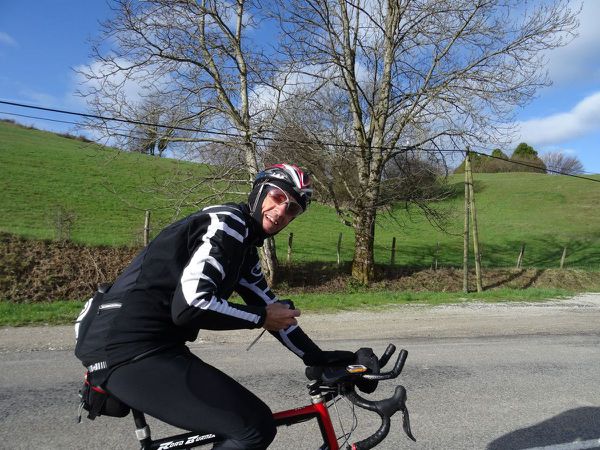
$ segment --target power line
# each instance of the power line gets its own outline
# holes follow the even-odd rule
[[[62,114],[72,115],[106,121],[114,121],[125,123],[155,127],[166,128],[182,131],[188,131],[205,134],[239,138],[241,136],[237,134],[222,132],[211,130],[203,130],[191,128],[174,126],[168,126],[152,123],[127,119],[103,116],[38,106],[0,100],[0,104],[44,111]],[[355,144],[342,144],[322,142],[292,140],[256,135],[256,139],[280,143],[311,145],[316,144],[334,147],[341,147],[346,149],[354,147],[358,149],[363,148],[359,145]],[[372,149],[389,150],[396,150],[403,153],[407,152],[411,150],[416,150],[433,153],[466,153],[465,150],[456,149],[426,148],[410,146],[403,147],[371,147]],[[470,150],[469,152],[477,155],[499,160],[529,168],[540,169],[538,166],[520,161],[509,160],[504,158]],[[4,112],[0,113],[29,118],[76,125],[82,126],[81,123],[40,117],[31,116],[14,113]],[[600,183],[600,179],[596,179],[547,168],[544,171],[552,173]],[[129,138],[130,134],[127,135],[115,133],[115,135]],[[123,131],[122,129],[112,128],[112,130]]]
[[[178,130],[192,131],[212,135],[222,135],[239,138],[240,135],[229,133],[173,126],[169,126],[151,123],[141,122],[126,119],[116,118],[111,118],[75,112],[69,112],[34,106],[7,102],[0,100],[0,104],[6,104],[28,108],[74,115],[80,115],[86,117],[92,116],[107,121],[116,121],[134,124],[140,124],[153,127],[166,128]],[[316,144],[337,147],[342,147],[346,149],[349,147],[363,148],[359,145],[355,144],[341,144],[311,141],[305,141],[270,137],[266,136],[255,135],[255,139],[281,143],[311,145]],[[4,111],[0,111],[0,114],[3,114],[32,119],[49,121],[80,126],[86,128],[94,128],[92,126],[73,121],[60,120],[37,116],[27,115]],[[136,134],[143,136],[142,131],[138,131],[105,126],[105,128],[111,132],[111,136],[126,137],[131,137]],[[406,152],[416,147],[399,148],[399,152]],[[372,149],[395,149],[392,147],[377,147],[373,146]],[[114,131],[121,131],[129,134],[115,133]],[[458,153],[462,150],[454,150]]]
[[[70,111],[53,108],[30,105],[19,103],[0,100],[0,104],[44,111],[62,114],[72,115],[99,120],[108,121],[114,121],[136,125],[140,125],[152,127],[166,128],[179,131],[185,131],[236,138],[241,138],[242,136],[238,134],[209,130],[167,125],[114,117],[109,117],[93,114]],[[326,145],[333,147],[350,148],[362,149],[361,145],[345,143],[341,144],[333,143],[323,143],[311,141],[287,140],[265,136],[256,135],[255,138],[260,140],[283,143],[291,143],[309,145],[315,144]],[[373,149],[388,150],[396,150],[402,152],[406,152],[414,147],[388,147],[382,146],[380,147],[369,147]],[[47,119],[40,118],[42,121]],[[80,125],[82,124],[74,123]]]
[[[172,126],[166,126],[148,122],[112,117],[107,117],[93,114],[77,112],[45,107],[29,105],[19,103],[0,100],[0,104],[2,104],[19,107],[57,113],[107,121],[115,121],[125,123],[155,127],[168,128],[180,131],[188,131],[232,137],[240,137],[239,135],[231,133],[221,132],[210,130],[202,130],[184,127]]]
[[[27,115],[4,111],[0,111],[0,114],[2,114],[30,119],[41,120],[60,123],[75,125],[86,128],[90,128],[89,127],[79,122],[72,121],[60,120],[37,116]],[[122,137],[136,137],[133,135],[138,134],[140,137],[143,136],[141,131],[130,130],[121,128],[110,127],[111,135]],[[127,134],[111,133],[114,131],[119,131],[129,133]]]
[[[52,122],[68,124],[79,125],[81,125],[77,122],[75,122],[62,120],[47,118],[35,116],[21,114],[10,112],[4,111],[0,111],[0,114],[2,114],[31,119],[44,120]]]

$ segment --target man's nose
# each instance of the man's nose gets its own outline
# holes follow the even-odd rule
[[[277,205],[276,210],[279,215],[279,216],[283,216],[286,214],[287,210],[287,205],[285,202]]]

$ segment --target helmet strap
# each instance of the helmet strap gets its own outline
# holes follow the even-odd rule
[[[264,189],[264,183],[263,183],[258,187],[258,191],[256,188],[251,192],[249,200],[253,204],[249,204],[251,214],[254,216],[255,213],[258,207],[258,206],[262,204],[261,199]],[[257,191],[256,193],[253,191]]]
[[[258,187],[257,185],[250,194],[249,199],[249,205],[251,217],[253,218],[257,225],[260,233],[265,237],[269,236],[263,232],[262,223],[262,205],[265,198],[268,192],[265,188],[265,184],[261,183]]]

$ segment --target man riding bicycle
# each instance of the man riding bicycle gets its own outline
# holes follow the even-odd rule
[[[299,327],[297,321],[300,312],[279,301],[268,285],[261,271],[257,249],[267,237],[275,235],[307,209],[313,192],[309,175],[293,164],[276,164],[257,174],[247,203],[210,206],[165,228],[127,267],[105,295],[104,305],[119,305],[111,322],[106,345],[107,364],[111,371],[103,386],[127,405],[177,427],[192,431],[213,433],[226,438],[214,447],[221,449],[265,449],[272,442],[277,431],[269,407],[252,393],[227,375],[193,355],[185,343],[196,339],[200,329],[223,330],[265,328],[308,365],[317,364],[333,357],[352,358],[352,352],[323,352]],[[228,301],[233,292],[238,292],[245,304]]]

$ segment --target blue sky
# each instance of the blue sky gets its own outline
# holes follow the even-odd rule
[[[75,93],[78,87],[78,78],[72,69],[90,63],[88,38],[98,35],[98,22],[110,17],[111,12],[104,0],[0,0],[0,100],[78,111],[85,111],[85,104]],[[515,143],[525,141],[541,153],[560,150],[579,158],[587,173],[600,173],[600,28],[597,24],[600,17],[600,0],[584,0],[579,36],[567,46],[551,52],[548,56],[548,69],[554,85],[539,91],[536,98],[526,108],[516,111],[521,131],[515,138]],[[0,104],[0,118],[9,118],[44,129],[63,131],[74,131],[73,126],[6,115],[6,112],[68,120],[75,119]]]

